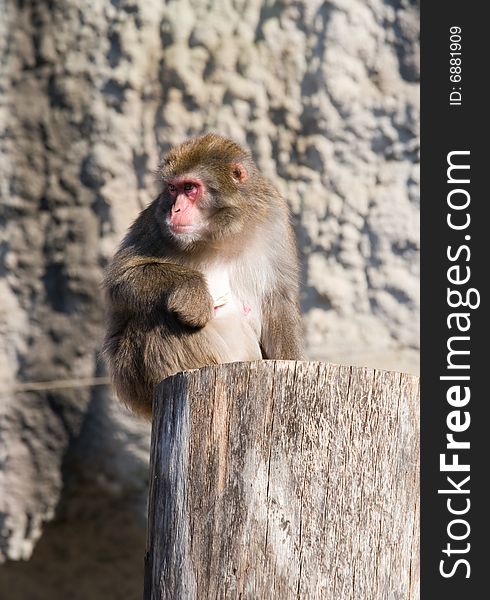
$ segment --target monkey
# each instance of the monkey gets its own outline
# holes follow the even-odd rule
[[[208,133],[188,140],[170,150],[164,157],[158,171],[162,191],[139,215],[131,226],[106,270],[103,283],[108,315],[103,351],[117,396],[138,414],[151,419],[154,388],[163,379],[178,372],[213,364],[264,359],[302,359],[303,343],[299,298],[299,270],[296,246],[287,203],[268,179],[261,175],[249,151],[233,141],[214,133]]]

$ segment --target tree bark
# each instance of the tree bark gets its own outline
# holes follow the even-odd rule
[[[262,361],[214,366],[179,374],[165,380],[157,391],[154,410],[150,473],[149,515],[145,581],[145,600],[209,598],[290,599],[414,600],[419,597],[419,474],[418,378],[410,375],[314,362]]]

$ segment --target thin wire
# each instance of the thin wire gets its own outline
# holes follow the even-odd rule
[[[94,377],[92,378],[85,378],[73,379],[32,382],[21,383],[13,385],[9,390],[9,393],[16,393],[51,390],[64,389],[71,389],[109,385],[110,381],[110,377]],[[2,397],[7,394],[1,393]]]

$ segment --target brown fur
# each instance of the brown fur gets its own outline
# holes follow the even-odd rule
[[[171,150],[162,162],[160,172],[165,190],[136,218],[107,271],[104,282],[108,308],[108,321],[104,350],[118,396],[136,411],[150,417],[154,386],[167,376],[179,371],[236,360],[252,360],[258,358],[298,359],[302,357],[301,321],[298,305],[298,270],[294,239],[286,203],[271,184],[260,175],[248,152],[232,141],[212,133],[190,140]],[[208,192],[202,200],[202,212],[210,222],[203,234],[182,244],[172,236],[164,220],[171,210],[172,202],[165,186],[167,180],[188,174],[205,182]],[[239,307],[241,302],[252,305],[250,318],[238,313],[222,319],[215,318],[206,273],[210,269],[224,270],[229,278],[231,292]]]

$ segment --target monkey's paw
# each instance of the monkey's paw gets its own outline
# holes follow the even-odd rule
[[[193,327],[203,328],[214,315],[214,302],[204,282],[199,281],[190,281],[185,284],[181,284],[170,292],[167,303],[169,311],[173,312],[183,324]]]

